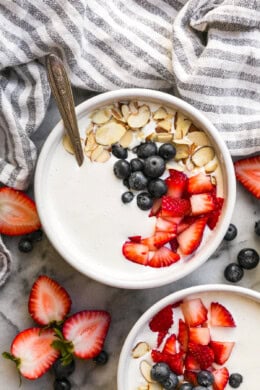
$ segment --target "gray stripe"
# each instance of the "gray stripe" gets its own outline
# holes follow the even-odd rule
[[[173,23],[173,18],[171,17],[165,12],[160,8],[150,3],[149,1],[145,0],[135,0],[136,3],[147,11],[154,15],[161,17],[164,20],[171,24]]]
[[[243,63],[257,68],[258,67],[260,66],[260,59],[258,59],[252,56],[252,55],[248,56],[248,55],[239,54],[229,51],[223,51],[219,49],[213,49],[207,48],[203,54],[203,56],[209,58],[213,57],[224,60],[232,62],[239,64]]]
[[[163,2],[164,2],[172,7],[177,11],[179,11],[187,1],[188,0],[183,0],[183,2],[176,0],[163,0]]]
[[[219,14],[215,13],[214,16],[215,20],[209,24],[211,28],[215,28],[221,31],[230,31],[234,32],[235,31],[242,32],[243,30],[248,31],[248,28],[260,28],[260,21],[229,14]]]
[[[229,71],[225,69],[214,68],[206,67],[200,67],[197,72],[196,75],[206,76],[210,78],[219,78],[224,80],[233,78],[239,81],[240,80],[246,81],[250,82],[254,84],[260,84],[260,77],[259,77],[255,74],[250,74],[245,72],[235,71]]]
[[[11,98],[10,98],[12,106],[14,109],[15,114],[16,114],[20,119],[22,115],[22,111],[18,101],[19,97],[22,93],[25,88],[25,84],[23,80],[20,78],[18,78],[18,76],[14,69],[11,70],[12,75],[11,76],[12,80],[16,79],[17,81],[17,86],[13,91],[11,94]]]
[[[248,139],[236,141],[232,141],[226,140],[226,145],[227,143],[228,148],[233,149],[250,148],[260,146],[260,138],[253,139],[249,139],[248,137]]]
[[[18,161],[16,157],[16,153],[15,142],[12,136],[12,132],[10,130],[9,125],[5,117],[6,116],[0,115],[0,125],[6,137],[6,143],[5,145],[7,153],[6,154],[7,160],[11,162],[12,163],[16,163],[14,164],[18,165]],[[0,89],[0,107],[3,107],[2,98],[3,91],[2,93]]]
[[[5,38],[16,45],[20,50],[24,52],[28,59],[32,59],[34,58],[34,54],[31,51],[29,46],[26,41],[14,34],[9,31],[5,30],[2,26],[1,28],[1,32],[2,31]]]
[[[260,120],[256,121],[240,122],[239,124],[221,123],[220,123],[217,125],[220,130],[234,132],[241,130],[247,130],[249,131],[253,129],[259,129],[259,134],[260,132]]]
[[[174,54],[173,52],[174,58],[175,56],[177,60],[181,65],[183,69],[184,69],[187,74],[190,74],[193,70],[194,69],[190,66],[189,61],[183,48],[182,43],[178,37],[176,36],[174,36]],[[174,67],[174,62],[173,65]]]
[[[209,39],[212,40],[217,40],[223,43],[231,44],[235,46],[247,46],[251,47],[260,48],[260,42],[254,39],[236,38],[237,39],[232,38],[224,37],[221,35],[217,35],[216,33],[212,33],[210,30],[209,35]]]

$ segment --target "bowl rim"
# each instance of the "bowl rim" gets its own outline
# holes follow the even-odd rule
[[[118,363],[117,372],[117,390],[125,390],[124,384],[125,376],[125,365],[127,361],[127,357],[132,349],[134,341],[138,334],[139,329],[151,318],[157,313],[164,307],[168,305],[179,301],[190,295],[201,293],[212,292],[232,292],[239,295],[243,295],[243,296],[260,302],[260,292],[245,287],[222,284],[207,284],[203,285],[199,285],[193,286],[176,291],[168,295],[151,305],[138,319],[130,330],[123,343],[120,354]]]
[[[121,278],[116,278],[112,275],[105,274],[100,274],[98,270],[88,269],[74,259],[69,257],[64,249],[63,242],[59,239],[58,235],[52,236],[49,230],[47,214],[42,209],[43,200],[44,196],[41,185],[41,178],[44,172],[46,159],[48,159],[48,154],[51,147],[56,138],[61,134],[64,128],[62,120],[54,127],[45,141],[40,153],[35,170],[34,191],[36,204],[42,225],[43,229],[54,247],[61,256],[65,260],[75,269],[85,275],[97,281],[113,287],[132,289],[140,289],[157,287],[171,283],[184,277],[192,272],[205,262],[214,252],[222,241],[231,220],[236,198],[236,182],[233,164],[231,156],[221,135],[215,127],[204,114],[188,103],[176,97],[164,92],[145,89],[134,88],[132,89],[123,89],[102,93],[84,101],[76,107],[76,114],[79,119],[88,111],[109,103],[108,101],[115,101],[127,99],[132,99],[160,100],[165,104],[169,104],[175,106],[181,111],[185,113],[192,118],[196,118],[213,138],[221,152],[225,166],[226,177],[227,181],[227,192],[225,214],[218,232],[207,246],[205,246],[196,261],[189,261],[183,271],[178,273],[178,278],[173,277],[177,274],[173,272],[164,273],[160,278],[154,277],[151,279],[137,281],[133,279],[129,280],[125,280]]]

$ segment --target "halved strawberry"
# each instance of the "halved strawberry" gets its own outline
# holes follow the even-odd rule
[[[214,361],[218,364],[223,365],[229,358],[231,354],[233,348],[235,344],[234,342],[227,342],[211,341],[210,343],[210,347],[213,349],[215,358]]]
[[[184,370],[183,355],[183,353],[181,352],[174,354],[169,354],[161,352],[157,350],[152,350],[151,355],[152,358],[154,362],[163,362],[167,363],[173,372],[178,375],[182,375]]]
[[[200,215],[205,214],[211,212],[215,210],[215,206],[214,197],[209,193],[203,193],[201,194],[195,194],[190,197],[190,201],[191,205],[192,215]]]
[[[166,247],[162,247],[156,251],[153,256],[149,262],[149,266],[157,268],[169,266],[174,263],[178,261],[180,258],[179,254],[172,251]]]
[[[211,326],[222,327],[236,327],[236,325],[232,315],[228,309],[221,304],[217,302],[212,302],[210,308],[210,322]]]
[[[146,238],[145,238],[141,240],[141,244],[146,245],[151,251],[155,251],[162,246],[167,243],[177,235],[174,233],[163,232],[161,231],[156,231],[153,236]]]
[[[184,255],[188,255],[194,252],[199,246],[201,242],[203,235],[204,230],[207,222],[207,217],[203,217],[199,218],[193,223],[185,230],[177,236],[177,238],[180,248]]]
[[[189,340],[194,343],[204,345],[208,345],[210,341],[210,331],[208,327],[191,327],[189,330]]]
[[[155,199],[153,202],[153,205],[150,211],[149,216],[150,217],[157,216],[161,209],[162,200],[160,197],[159,199]]]
[[[197,386],[198,385],[197,378],[197,372],[195,372],[191,370],[184,370],[184,379],[188,382],[192,384],[193,386]]]
[[[189,214],[191,210],[190,201],[187,199],[176,198],[176,199],[169,196],[163,196],[162,199],[162,205],[161,216],[164,217],[182,217]]]
[[[111,318],[110,319],[110,314],[106,311],[102,311],[94,310],[90,311],[86,310],[77,313],[68,318],[64,323],[62,331],[64,338],[68,341],[70,341],[73,347],[73,353],[78,357],[84,359],[88,359],[92,358],[96,356],[101,352],[109,327]]]
[[[168,190],[167,195],[168,195],[174,198],[181,198],[186,188],[187,182],[187,177],[185,173],[172,169],[169,169],[170,175],[167,179],[166,177],[165,183],[167,184]]]
[[[210,175],[206,175],[202,172],[198,174],[188,178],[187,191],[191,194],[196,194],[208,192],[211,192],[214,188],[213,184],[212,184]]]
[[[177,234],[179,234],[185,230],[193,223],[196,221],[197,217],[193,216],[185,216],[180,222],[177,226]]]
[[[189,353],[187,353],[184,361],[185,369],[188,370],[200,370],[200,366],[199,364],[193,356]]]
[[[128,241],[123,244],[122,251],[123,255],[129,260],[136,263],[144,265],[148,265],[148,253],[149,251],[148,246],[140,243],[132,242],[128,242]]]
[[[45,275],[41,275],[34,283],[31,290],[29,298],[28,307],[29,312],[34,321],[41,325],[46,325],[50,324],[54,322],[59,322],[64,320],[66,316],[69,312],[71,307],[71,299],[67,291],[54,280],[49,277]]]
[[[165,344],[163,348],[163,353],[171,354],[175,354],[177,352],[176,347],[176,335],[173,333],[166,339]]]
[[[129,236],[128,239],[132,242],[136,243],[140,243],[141,241],[141,236],[139,235],[135,235],[137,236]]]
[[[209,346],[205,345],[196,344],[192,342],[189,342],[188,346],[188,350],[190,354],[194,357],[199,364],[202,370],[206,369],[210,367],[214,361],[214,353],[212,349]]]
[[[156,231],[171,233],[176,233],[177,231],[177,224],[169,221],[160,217],[159,216],[156,220],[155,232]]]
[[[35,231],[39,229],[41,225],[37,212],[35,202],[30,198],[23,192],[14,189],[9,187],[2,187],[0,190],[0,233],[2,234],[14,236],[19,235],[23,235]]]
[[[249,191],[257,198],[260,199],[260,155],[256,156],[247,158],[239,160],[234,163],[236,177],[239,182]]]
[[[185,319],[186,324],[191,327],[195,327],[201,325],[205,322],[207,321],[207,315],[208,311],[202,302],[203,301],[199,298],[192,298],[194,299],[185,300],[181,305],[181,309]]]
[[[229,373],[226,367],[222,367],[222,368],[214,370],[212,372],[214,379],[213,385],[213,390],[224,390],[228,382],[229,378]]]
[[[212,230],[214,229],[218,221],[222,208],[224,203],[224,199],[220,197],[215,197],[214,200],[215,205],[215,209],[207,215],[208,217],[207,223],[208,227]]]
[[[185,322],[181,319],[179,319],[179,327],[178,332],[177,339],[180,345],[180,350],[184,351],[185,352],[187,351],[189,339],[189,331],[188,327]]]
[[[174,320],[172,306],[168,305],[157,313],[150,321],[149,324],[150,329],[154,332],[167,332],[172,325]]]
[[[27,329],[19,333],[14,339],[11,346],[11,354],[6,352],[2,354],[6,358],[14,361],[21,375],[28,379],[37,379],[50,369],[52,365],[58,357],[60,353],[51,345],[56,339],[54,331],[50,329],[35,328]]]

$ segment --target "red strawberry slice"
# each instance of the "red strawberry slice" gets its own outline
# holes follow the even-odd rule
[[[159,232],[175,233],[176,235],[177,229],[177,224],[169,221],[160,217],[159,216],[156,220],[156,224],[155,228],[156,232],[161,231]]]
[[[215,187],[211,182],[211,177],[208,175],[203,174],[205,173],[199,173],[199,174],[189,177],[187,185],[187,191],[191,194],[198,194],[207,192],[211,192]]]
[[[200,215],[205,214],[211,212],[215,210],[215,206],[214,197],[209,193],[204,193],[202,194],[195,194],[190,197],[190,201],[191,205],[192,215]]]
[[[167,334],[167,331],[160,331],[159,333],[158,331],[157,340],[157,348],[159,348],[162,342]]]
[[[232,315],[228,309],[221,304],[217,302],[212,302],[210,308],[210,322],[211,326],[222,327],[236,327],[236,325]]]
[[[189,342],[188,346],[188,350],[190,353],[196,360],[199,364],[202,370],[206,369],[210,367],[214,361],[214,353],[212,349],[209,346],[205,345],[196,344],[192,342]]]
[[[209,328],[206,327],[196,328],[191,327],[189,330],[189,338],[190,342],[195,342],[193,343],[204,345],[208,345],[210,341],[210,332]]]
[[[211,341],[210,344],[210,346],[214,352],[215,359],[213,360],[218,364],[223,365],[229,358],[231,354],[233,348],[235,344],[234,342],[227,342]]]
[[[184,351],[185,352],[187,351],[189,339],[189,331],[188,327],[185,322],[181,319],[179,319],[179,327],[178,332],[177,339],[180,345],[180,350]]]
[[[207,222],[207,217],[202,217],[198,219],[193,223],[185,230],[177,236],[177,238],[180,248],[184,255],[188,255],[194,252],[199,246],[201,242],[203,237],[203,233]]]
[[[167,195],[171,196],[173,198],[181,198],[183,194],[185,191],[187,183],[187,176],[182,172],[172,169],[169,169],[170,175],[167,179],[166,177],[165,183],[167,184],[168,190]]]
[[[193,216],[185,216],[180,222],[177,227],[177,234],[179,234],[183,231],[187,229],[189,226],[197,220],[197,217]]]
[[[181,309],[185,319],[186,324],[191,327],[195,327],[201,325],[207,321],[207,314],[208,312],[201,299],[199,298],[195,298],[193,299],[185,300],[181,305]]]
[[[172,325],[174,320],[172,306],[168,305],[157,313],[150,321],[149,324],[151,331],[156,332],[167,332],[170,328]]]
[[[25,378],[33,380],[38,378],[48,371],[59,355],[59,351],[58,351],[52,347],[52,343],[56,340],[56,337],[53,330],[49,329],[33,328],[29,328],[19,333],[14,339],[11,346],[11,354],[5,352],[3,356],[8,359],[13,360],[16,364],[19,371]]]
[[[215,206],[215,210],[208,214],[208,218],[207,223],[208,227],[212,230],[214,229],[219,219],[220,214],[224,203],[224,199],[220,197],[216,197],[215,199],[214,197]]]
[[[197,386],[198,385],[197,378],[197,372],[196,372],[189,370],[184,370],[184,379],[188,382],[192,384],[193,386]]]
[[[127,238],[132,242],[137,243],[141,243],[141,236],[139,235],[135,235],[137,236],[131,236]]]
[[[2,187],[0,190],[0,233],[2,234],[14,236],[19,235],[23,235],[35,231],[39,229],[41,225],[37,212],[35,202],[30,198],[23,192],[14,189],[9,187]]]
[[[175,233],[171,233],[158,231],[152,236],[147,238],[145,238],[141,240],[141,244],[142,244],[148,247],[150,251],[155,251],[167,243],[177,235]]]
[[[171,249],[173,252],[177,252],[177,250],[179,246],[178,242],[176,237],[174,238],[169,242]]]
[[[159,199],[155,199],[153,202],[153,205],[150,211],[149,216],[149,217],[156,216],[157,216],[161,209],[162,200],[160,197]]]
[[[190,202],[188,199],[176,199],[169,196],[163,196],[162,199],[162,205],[161,216],[164,217],[182,217],[186,215],[190,214],[191,209]]]
[[[101,352],[109,327],[111,318],[109,313],[105,311],[86,311],[88,310],[76,313],[66,320],[63,326],[62,332],[66,340],[71,342],[73,346],[73,353],[78,357],[83,359],[87,359],[92,358],[96,356]]]
[[[163,362],[167,363],[173,372],[178,375],[182,375],[184,370],[183,355],[183,353],[181,352],[174,354],[169,354],[161,352],[157,350],[152,350],[151,355],[152,358],[154,362],[158,363],[159,362]]]
[[[69,312],[71,307],[71,300],[69,295],[66,290],[55,281],[49,277],[45,275],[41,275],[35,282],[32,287],[29,298],[28,307],[29,312],[34,321],[41,325],[46,325],[64,320],[66,316]]]
[[[179,254],[172,251],[166,247],[162,247],[156,251],[153,256],[149,262],[149,266],[157,268],[170,266],[172,264],[178,261],[180,258]]]
[[[129,260],[136,263],[144,265],[148,265],[148,255],[149,249],[147,245],[139,244],[141,243],[131,242],[126,242],[123,244],[122,251],[123,255]]]
[[[200,366],[199,364],[193,356],[189,353],[187,353],[185,359],[184,363],[186,371],[187,370],[200,370]]]
[[[234,165],[236,177],[239,182],[249,191],[257,198],[260,199],[260,155],[256,156],[247,158],[236,161]]]
[[[213,386],[213,390],[224,390],[228,382],[229,378],[229,373],[226,367],[222,367],[222,368],[214,370],[212,373],[214,378]]]
[[[176,336],[175,334],[171,334],[166,340],[165,344],[163,348],[163,353],[171,354],[175,354],[177,352],[176,347]]]

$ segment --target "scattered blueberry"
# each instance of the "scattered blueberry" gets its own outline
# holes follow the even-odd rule
[[[112,147],[112,154],[116,157],[120,159],[126,159],[128,155],[128,153],[127,148],[123,148],[120,144],[113,144]]]
[[[130,165],[128,161],[121,159],[114,164],[114,168],[113,168],[115,176],[120,179],[124,179],[128,177],[130,174]]]
[[[144,174],[140,171],[132,172],[129,178],[129,185],[131,189],[136,190],[143,190],[147,187],[148,181],[148,180]]]
[[[94,359],[93,357],[93,361],[98,365],[105,365],[107,363],[109,356],[108,358],[108,353],[106,351],[102,350]]]
[[[168,377],[168,378],[161,382],[162,385],[165,390],[175,390],[179,382],[178,376],[174,373],[171,371]]]
[[[163,363],[165,362],[160,362],[155,364],[154,364],[151,369],[151,378],[156,381],[160,383],[167,379],[169,376],[171,371],[168,365],[169,364]]]
[[[72,360],[69,364],[65,365],[62,363],[62,359],[58,359],[53,365],[53,370],[56,378],[59,379],[66,378],[72,374],[74,372],[75,368],[75,360]]]
[[[193,390],[193,385],[187,382],[188,383],[185,383],[181,384],[181,387],[180,385],[179,390]]]
[[[259,220],[255,222],[255,225],[254,230],[256,235],[260,236],[260,220]]]
[[[130,165],[132,173],[133,172],[138,171],[142,171],[144,167],[144,165],[143,161],[137,158],[132,158],[134,159],[130,160]]]
[[[20,252],[27,253],[31,251],[32,251],[33,247],[33,242],[29,239],[25,237],[21,238],[18,244],[18,248]]]
[[[242,382],[243,380],[243,378],[241,374],[237,373],[234,373],[230,375],[229,380],[229,385],[233,388],[238,388]]]
[[[204,386],[199,386],[201,385],[193,387],[192,386],[192,390],[209,390],[209,388]]]
[[[149,182],[147,188],[152,197],[157,198],[161,198],[167,192],[168,188],[164,180],[157,178],[159,179],[154,179]]]
[[[31,233],[26,235],[25,237],[29,239],[33,242],[37,242],[42,240],[43,236],[43,232],[40,228],[39,230],[37,230]]]
[[[230,263],[225,269],[224,274],[225,278],[230,282],[235,283],[241,280],[244,274],[243,268],[241,268],[238,264],[234,263]]]
[[[235,225],[234,224],[230,224],[228,229],[224,237],[224,240],[228,241],[232,241],[237,235],[237,229]]]
[[[126,204],[126,203],[130,203],[133,199],[134,198],[134,194],[130,191],[126,191],[128,192],[124,192],[121,197],[122,202]]]
[[[146,158],[157,154],[157,147],[155,143],[153,142],[146,142],[141,144],[140,144],[137,149],[137,156],[140,158],[146,159]]]
[[[153,178],[157,178],[161,176],[164,173],[165,169],[165,162],[163,158],[159,156],[149,156],[144,162],[144,172],[147,177]]]
[[[138,207],[142,210],[148,210],[152,207],[153,203],[153,200],[151,196],[148,192],[142,192],[137,195],[137,203]]]
[[[124,178],[126,179],[123,179],[123,183],[125,187],[126,186],[129,190],[130,188],[129,182],[128,178]]]
[[[137,154],[138,146],[136,146],[131,150],[133,152],[131,153]]]
[[[197,381],[199,385],[206,387],[212,385],[212,384],[214,380],[213,374],[209,371],[205,370],[202,370],[198,372],[197,377]]]
[[[176,148],[170,143],[165,143],[161,145],[158,152],[159,156],[163,158],[163,159],[167,161],[175,157],[176,153]]]
[[[259,255],[254,249],[248,248],[243,248],[238,254],[237,259],[240,266],[245,269],[249,270],[254,268],[258,265],[259,261]]]
[[[63,379],[55,379],[54,384],[54,390],[70,390],[71,388],[71,383],[65,378],[61,378]]]

